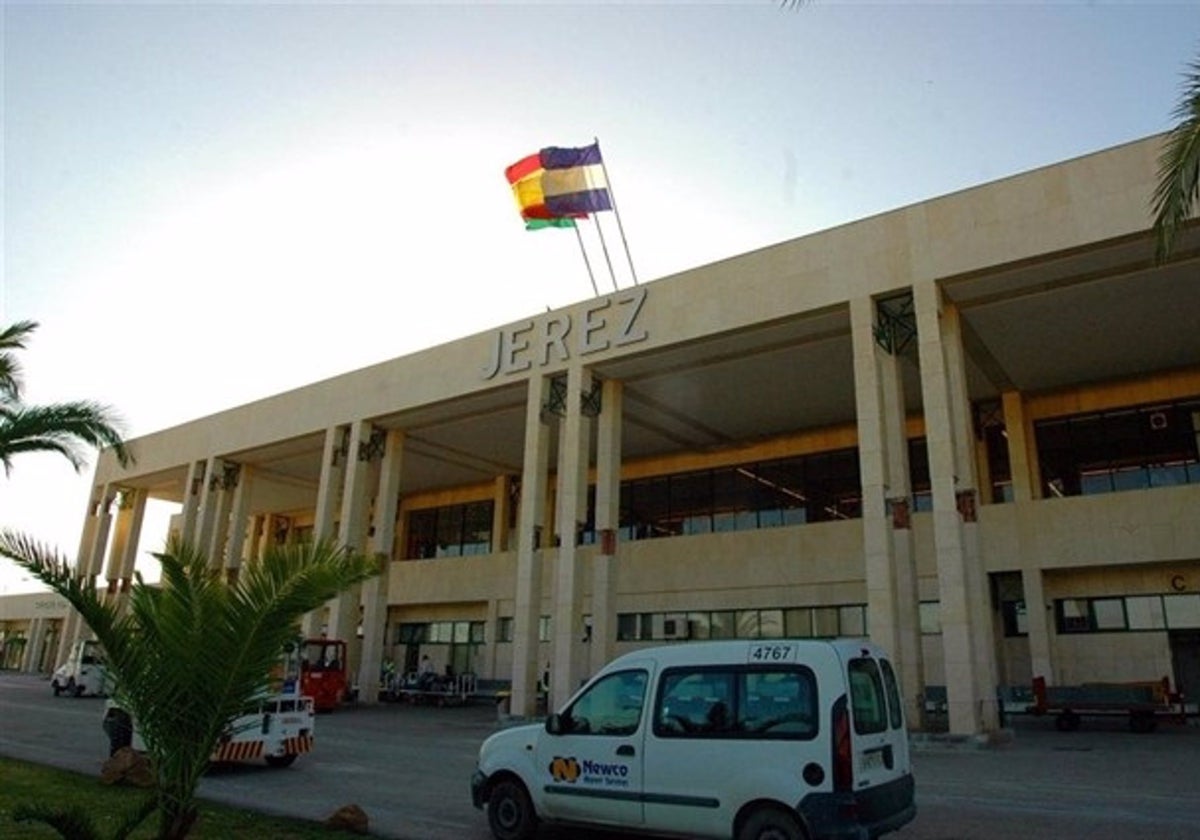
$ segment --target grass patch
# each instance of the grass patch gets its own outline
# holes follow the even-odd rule
[[[104,785],[95,777],[0,757],[0,836],[6,840],[52,840],[59,837],[57,832],[42,823],[16,823],[11,816],[15,805],[40,802],[59,807],[78,804],[95,816],[98,829],[110,833],[120,820],[118,816],[131,810],[147,795],[147,791],[124,787]],[[349,832],[330,830],[315,822],[269,816],[199,800],[199,819],[189,836],[198,840],[229,840],[233,838],[271,838],[275,840],[333,840],[363,837]],[[156,815],[152,814],[132,836],[138,840],[153,840]]]

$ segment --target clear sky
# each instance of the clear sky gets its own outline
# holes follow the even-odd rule
[[[592,296],[576,240],[568,230],[524,231],[502,171],[505,166],[545,145],[581,146],[599,137],[634,264],[643,281],[1168,129],[1186,62],[1200,55],[1200,4],[1133,2],[854,3],[818,0],[798,10],[783,10],[769,0],[724,3],[334,4],[3,4],[3,233],[0,320],[34,319],[42,324],[23,360],[31,404],[87,398],[112,404],[136,436]],[[15,527],[74,555],[87,503],[91,467],[77,477],[62,458],[24,455],[0,481],[0,526]],[[13,567],[0,560],[0,594],[30,589]],[[149,517],[143,548],[161,547],[164,509]],[[610,248],[619,252],[610,214],[604,221]]]

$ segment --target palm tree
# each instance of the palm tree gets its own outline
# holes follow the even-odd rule
[[[11,351],[15,349],[25,349],[25,338],[37,328],[36,322],[28,321],[19,321],[0,332],[0,399],[9,400],[19,400],[22,387],[22,375],[20,366]]]
[[[247,564],[233,583],[213,574],[202,551],[173,539],[163,553],[155,555],[162,565],[162,585],[150,587],[138,575],[125,610],[103,599],[90,580],[81,580],[64,557],[21,535],[0,530],[0,555],[15,561],[72,604],[104,647],[119,701],[136,722],[155,771],[159,839],[174,840],[187,836],[197,816],[195,791],[218,739],[229,724],[253,705],[287,642],[295,638],[300,618],[344,590],[380,571],[376,561],[326,542],[271,547],[261,559]]]
[[[1159,158],[1158,182],[1152,199],[1155,212],[1156,260],[1161,263],[1171,254],[1179,230],[1190,215],[1200,193],[1200,57],[1187,66],[1180,98],[1173,115],[1177,123],[1167,136],[1165,146]]]
[[[7,475],[11,473],[13,456],[22,453],[44,451],[56,452],[67,458],[78,473],[86,463],[84,445],[97,448],[111,447],[122,467],[132,461],[120,431],[121,422],[109,407],[90,401],[76,401],[40,406],[27,405],[22,400],[23,383],[21,367],[12,351],[24,349],[26,341],[38,325],[35,321],[20,321],[0,331],[0,460]]]

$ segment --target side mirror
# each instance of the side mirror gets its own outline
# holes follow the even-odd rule
[[[563,721],[560,713],[552,713],[547,718],[545,724],[545,728],[548,733],[552,735],[561,735],[564,731]]]

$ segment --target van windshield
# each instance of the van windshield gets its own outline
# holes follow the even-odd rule
[[[870,658],[854,658],[848,662],[848,671],[854,729],[857,734],[871,734],[886,731],[888,724],[888,715],[883,680],[877,662]]]

